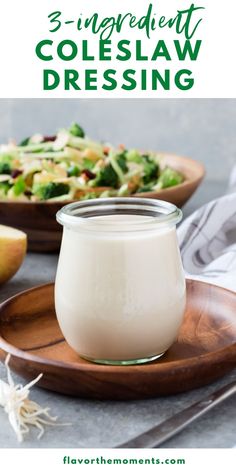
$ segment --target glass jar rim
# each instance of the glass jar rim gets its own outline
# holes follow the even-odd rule
[[[76,230],[77,228],[86,230],[107,231],[129,231],[146,230],[156,228],[162,228],[168,226],[175,226],[182,218],[182,211],[173,204],[162,200],[148,198],[128,197],[110,197],[108,198],[100,198],[83,201],[74,202],[64,206],[57,212],[56,217],[57,221],[62,225]],[[127,221],[122,225],[121,220],[114,221],[107,218],[96,218],[103,216],[109,216],[112,215],[131,215],[148,216],[138,223],[136,219]]]

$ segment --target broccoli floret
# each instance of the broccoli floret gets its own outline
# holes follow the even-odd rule
[[[95,185],[100,186],[107,186],[115,188],[119,188],[119,184],[123,183],[124,179],[123,172],[128,172],[128,169],[126,161],[126,157],[124,153],[117,155],[110,155],[110,163],[105,167],[100,170],[99,171],[95,180]]]
[[[10,188],[10,186],[8,182],[3,182],[1,183],[0,184],[0,198],[4,198],[7,194],[7,193]]]
[[[68,184],[67,184],[60,182],[50,182],[46,184],[34,184],[32,191],[37,196],[42,200],[48,200],[48,199],[57,197],[63,195],[68,194],[70,189]]]
[[[30,137],[28,137],[24,139],[19,143],[19,146],[27,146],[28,145],[30,141]]]
[[[143,166],[143,174],[144,172],[143,181],[144,185],[149,184],[151,180],[152,181],[157,179],[158,177],[159,171],[159,167],[157,163],[147,154],[148,155],[145,154],[141,155],[138,151],[133,149],[126,152],[126,158],[128,162],[133,162],[137,164],[139,164]]]
[[[94,186],[106,186],[116,188],[119,186],[119,179],[117,174],[110,163],[108,165],[98,171],[96,178],[92,181],[91,180],[91,185]]]
[[[152,190],[154,185],[155,185],[155,182],[150,182],[150,183],[141,187],[137,190],[138,193],[142,193],[151,191]]]
[[[143,179],[144,184],[148,184],[151,181],[158,178],[159,168],[158,164],[147,155],[143,155],[142,157],[143,161],[144,174]]]
[[[9,174],[10,176],[12,169],[12,158],[10,155],[6,154],[2,154],[0,157],[0,174]]]
[[[0,174],[11,174],[11,168],[9,164],[10,163],[4,162],[0,162]]]
[[[166,167],[162,172],[158,180],[158,186],[161,188],[165,188],[175,186],[182,183],[184,179],[183,175],[175,170],[168,167]]]
[[[69,133],[74,136],[83,138],[85,135],[84,131],[77,123],[73,122],[70,127],[69,129]]]
[[[124,173],[128,172],[129,169],[128,168],[127,164],[126,151],[123,151],[122,153],[118,155],[116,161],[117,159],[117,162],[121,169]]]
[[[136,150],[135,149],[131,149],[131,150],[126,151],[126,159],[131,162],[134,162],[138,164],[142,163],[142,157],[140,153]]]
[[[67,173],[69,177],[73,176],[77,176],[76,177],[80,175],[80,170],[78,166],[74,164],[75,165],[72,165],[68,168]]]

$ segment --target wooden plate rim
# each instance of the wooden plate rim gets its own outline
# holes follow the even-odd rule
[[[109,365],[109,375],[114,375],[118,372],[122,372],[125,374],[136,374],[138,370],[144,374],[163,372],[168,371],[170,367],[174,367],[176,371],[197,366],[201,368],[212,361],[216,364],[222,360],[232,359],[232,355],[236,355],[236,341],[235,343],[218,350],[185,359],[167,362],[162,364],[156,363],[152,363],[143,365],[121,366],[115,366]],[[29,361],[39,364],[45,364],[49,366],[54,366],[66,369],[80,371],[91,371],[94,373],[108,372],[106,365],[97,364],[88,362],[81,365],[71,364],[61,361],[49,360],[43,357],[29,353],[20,349],[9,343],[0,335],[0,349],[13,356],[22,360]],[[0,315],[4,308],[9,305],[20,296],[48,287],[53,287],[55,283],[48,283],[46,284],[42,284],[23,291],[7,299],[7,300],[0,304]],[[187,278],[186,280],[187,284],[193,283],[199,285],[203,284],[223,292],[227,292],[236,297],[236,293],[228,289],[204,282]]]

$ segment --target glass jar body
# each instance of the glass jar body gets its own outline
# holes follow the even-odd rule
[[[69,345],[83,357],[95,362],[117,364],[125,364],[140,363],[152,360],[163,354],[174,342],[178,334],[183,318],[186,300],[185,280],[177,240],[175,225],[165,225],[161,227],[157,226],[141,231],[101,231],[100,227],[94,231],[86,231],[67,225],[64,228],[55,286],[55,299],[56,311],[60,327]],[[120,217],[124,225],[124,216],[114,214],[115,224]]]

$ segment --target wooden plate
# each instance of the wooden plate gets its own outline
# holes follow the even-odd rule
[[[60,245],[62,228],[56,221],[55,216],[58,210],[68,202],[40,202],[0,201],[0,223],[16,227],[26,232],[28,236],[28,246],[29,250],[38,252],[46,252],[59,251]],[[163,165],[168,165],[173,168],[180,171],[185,176],[185,180],[182,184],[156,192],[149,192],[137,194],[135,196],[165,200],[175,204],[180,207],[187,201],[197,188],[204,176],[205,171],[203,165],[191,159],[170,154],[161,154]]]
[[[39,386],[58,392],[90,398],[125,400],[145,398],[182,392],[210,383],[231,370],[236,366],[236,294],[216,286],[194,281],[187,281],[187,307],[184,322],[178,340],[167,353],[158,361],[144,365],[136,366],[106,366],[93,364],[81,359],[65,342],[59,328],[55,315],[54,307],[53,284],[41,286],[21,293],[0,305],[0,357],[3,362],[7,351],[12,355],[10,363],[12,369],[27,379],[34,379],[40,372],[45,373]]]

